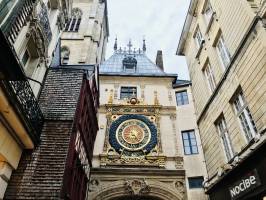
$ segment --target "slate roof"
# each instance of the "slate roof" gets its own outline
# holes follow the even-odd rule
[[[173,88],[181,87],[184,86],[191,85],[191,81],[187,80],[178,79],[178,77],[173,83]]]
[[[6,191],[4,199],[24,199],[46,199],[44,200],[53,199],[60,199],[60,194],[63,182],[63,177],[65,166],[65,162],[67,155],[69,144],[70,137],[72,130],[72,121],[67,121],[63,122],[61,121],[46,121],[44,125],[43,131],[41,137],[41,145],[33,150],[24,150],[18,167],[17,169],[13,171]]]
[[[80,90],[84,74],[84,71],[80,69],[79,70],[71,69],[66,70],[62,68],[50,68],[39,100],[40,106],[46,120],[73,120],[75,113],[76,107],[78,100]]]
[[[145,52],[140,50],[136,51],[126,50],[118,49],[120,50],[115,50],[112,56],[101,64],[99,68],[100,75],[117,75],[121,76],[125,75],[136,76],[169,76],[174,77],[177,75],[175,74],[170,74],[166,73],[162,70],[153,62],[148,58]],[[137,61],[136,68],[133,70],[126,70],[124,65],[123,64],[123,60],[126,58],[132,58],[136,60]]]
[[[83,69],[77,69],[49,68],[47,76],[39,100],[40,106],[44,114],[45,121],[41,136],[41,141],[38,147],[33,150],[24,150],[18,166],[18,169],[14,170],[8,184],[4,199],[59,199],[63,181],[63,177],[69,145],[70,137],[72,131],[75,114],[83,78],[86,75]]]

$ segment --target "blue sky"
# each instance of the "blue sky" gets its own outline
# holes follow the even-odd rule
[[[106,59],[112,55],[114,42],[116,35],[118,39],[118,47],[120,46],[125,47],[129,40],[131,39],[133,46],[137,48],[142,47],[142,40],[145,35],[148,57],[152,60],[155,61],[157,50],[163,50],[164,65],[165,71],[171,73],[177,73],[180,79],[189,79],[189,77],[185,57],[175,55],[179,39],[182,29],[189,4],[189,0],[108,0],[108,11],[110,34],[109,41],[107,47]]]

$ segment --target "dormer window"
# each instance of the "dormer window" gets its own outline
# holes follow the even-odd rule
[[[136,72],[137,61],[134,57],[130,56],[126,57],[125,57],[122,62],[124,71],[127,72]]]

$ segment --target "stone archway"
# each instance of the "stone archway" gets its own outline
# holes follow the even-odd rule
[[[95,200],[132,200],[181,200],[185,199],[185,190],[176,190],[170,187],[166,184],[158,181],[151,180],[147,181],[143,179],[135,179],[128,181],[115,181],[107,185],[96,192],[92,194],[90,199]]]
[[[127,196],[129,195],[121,197],[120,197],[112,199],[113,200],[162,200],[164,199],[160,199],[156,197],[146,196]]]

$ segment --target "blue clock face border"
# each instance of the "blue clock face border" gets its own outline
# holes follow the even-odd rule
[[[119,142],[117,139],[116,134],[119,126],[123,123],[129,120],[135,119],[140,121],[144,123],[148,128],[150,132],[150,139],[149,141],[142,149],[143,152],[148,153],[156,146],[157,142],[157,129],[155,125],[146,117],[142,115],[128,114],[130,115],[123,115],[121,116],[111,124],[109,131],[109,142],[112,147],[119,153],[124,149],[125,149]]]

